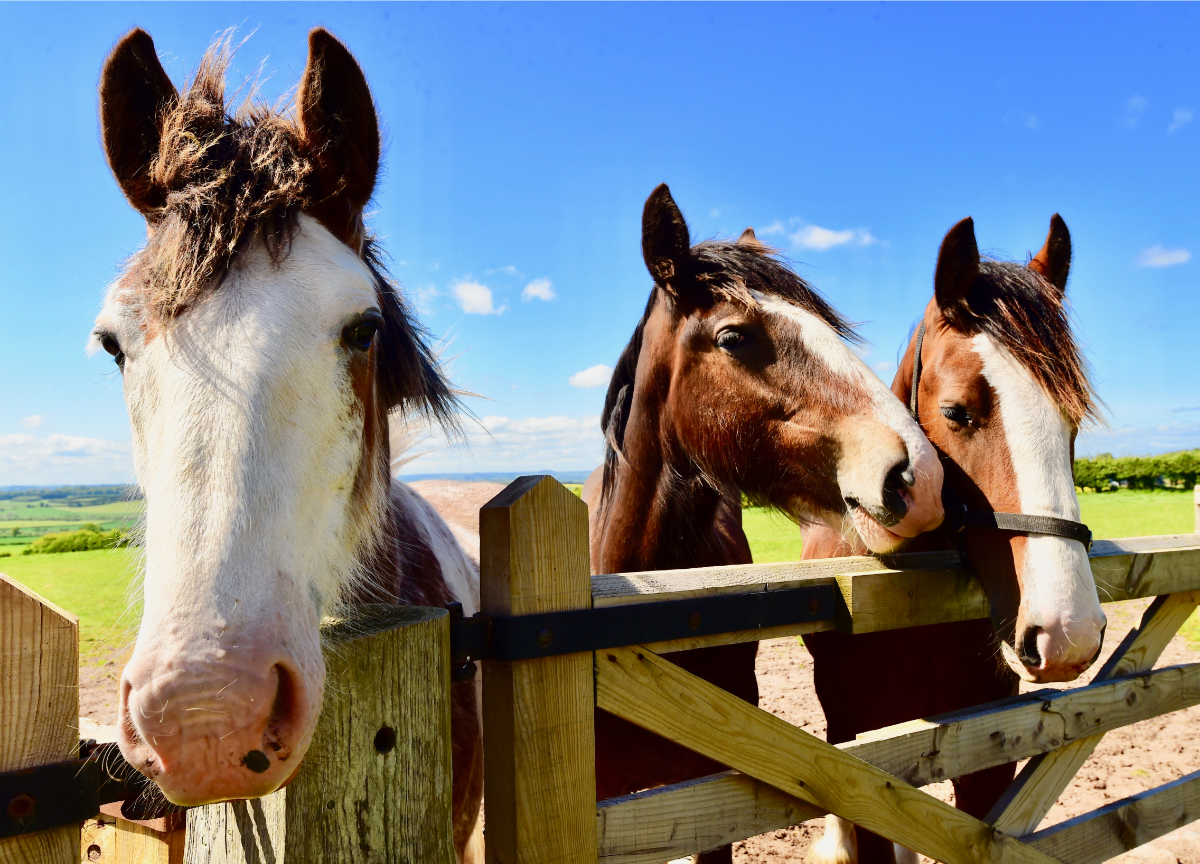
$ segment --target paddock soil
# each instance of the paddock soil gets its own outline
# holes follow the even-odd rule
[[[1049,825],[1080,815],[1136,793],[1169,782],[1200,769],[1200,747],[1196,747],[1200,720],[1200,705],[1189,709],[1108,733],[1042,824]],[[761,642],[757,665],[763,708],[821,738],[825,735],[825,722],[813,689],[811,657],[797,638]],[[734,864],[772,864],[803,861],[809,846],[820,837],[822,819],[756,837],[734,845]],[[1200,864],[1200,823],[1194,823],[1114,860],[1131,864]],[[1098,668],[1133,625],[1139,621],[1148,599],[1104,606],[1109,619],[1105,652],[1094,668]],[[1157,663],[1158,667],[1200,661],[1200,650],[1191,649],[1182,635],[1176,637]],[[949,781],[927,788],[940,798],[952,803],[954,794]],[[1090,675],[1079,681],[1059,686],[1066,688],[1086,683]],[[1041,689],[1041,684],[1022,689]]]
[[[1195,746],[1200,722],[1200,706],[1109,733],[1046,819],[1047,826],[1084,813],[1135,793],[1171,781],[1200,768],[1200,747]],[[811,657],[796,638],[771,640],[760,644],[757,667],[762,694],[762,707],[821,738],[825,733],[824,719],[813,689]],[[822,819],[760,836],[735,844],[735,864],[778,864],[803,861],[809,845],[820,836]],[[114,722],[121,664],[127,652],[117,651],[115,657],[101,665],[80,668],[81,715],[106,725]],[[1200,864],[1200,823],[1182,829],[1117,859],[1128,864]],[[1109,622],[1105,657],[1139,619],[1149,600],[1106,605]],[[1157,665],[1161,666],[1200,661],[1200,650],[1192,650],[1182,636],[1177,636]],[[948,782],[928,788],[941,799],[953,802],[953,791]]]

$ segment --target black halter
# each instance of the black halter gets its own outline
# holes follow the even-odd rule
[[[964,532],[968,529],[985,529],[1054,536],[1079,541],[1088,552],[1092,542],[1092,531],[1083,523],[1055,517],[987,511],[969,510],[950,487],[943,483],[942,494],[946,522],[952,530],[963,562],[967,563]],[[922,320],[916,339],[912,385],[909,409],[919,426],[918,389],[921,371],[921,355],[926,326]]]

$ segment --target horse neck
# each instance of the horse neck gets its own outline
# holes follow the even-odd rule
[[[600,522],[594,534],[593,567],[596,573],[605,573],[687,568],[751,562],[750,550],[741,526],[740,505],[727,499],[706,480],[696,466],[674,449],[668,434],[660,434],[660,429],[669,428],[658,406],[646,406],[636,395],[625,437],[624,459],[619,462],[614,482],[601,505]]]

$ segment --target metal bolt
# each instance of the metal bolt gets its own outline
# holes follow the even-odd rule
[[[90,861],[99,861],[102,856],[102,852],[101,847],[95,844],[91,844],[87,850],[87,856]]]
[[[24,820],[32,816],[36,805],[35,799],[27,793],[22,793],[12,798],[9,802],[7,808],[7,813],[11,818],[19,820]]]
[[[809,612],[815,614],[818,610],[820,605],[819,598],[815,597],[810,598],[808,605]]]
[[[551,643],[553,639],[553,632],[548,628],[541,628],[537,634],[537,640],[540,646],[544,647],[548,647]]]
[[[701,614],[697,611],[692,611],[687,618],[687,624],[692,629],[696,629],[700,626],[701,620]]]

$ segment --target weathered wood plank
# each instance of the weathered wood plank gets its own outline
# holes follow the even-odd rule
[[[1194,529],[1195,533],[1200,534],[1200,484],[1194,487]]]
[[[1146,843],[1200,818],[1200,772],[1194,772],[1173,782],[1126,798],[1023,838],[1026,842],[1065,864],[1098,864]]]
[[[0,773],[69,760],[77,755],[79,703],[78,684],[78,618],[0,573]],[[79,854],[79,825],[74,825],[0,840],[0,864],[74,864]]]
[[[1046,690],[1005,701],[986,709],[914,721],[865,733],[855,741],[837,745],[844,752],[919,786],[1043,753],[1074,740],[1200,704],[1200,664],[1188,664],[1066,691]],[[601,803],[599,846],[602,860],[625,864],[653,859],[656,849],[668,849],[674,859],[712,847],[697,844],[719,835],[727,842],[788,826],[823,813],[740,774],[728,772]]]
[[[1006,833],[1022,836],[1033,832],[1101,740],[1101,734],[1076,741],[1060,749],[1030,759],[985,820]],[[1131,631],[1093,680],[1102,681],[1150,669],[1178,630],[1200,603],[1200,592],[1188,592],[1159,597],[1147,610],[1138,628]]]
[[[862,633],[987,617],[989,608],[985,594],[973,576],[959,567],[957,552],[903,554],[884,559],[865,556],[786,563],[757,564],[592,576],[592,598],[596,607],[734,593],[779,590],[807,585],[836,584],[843,595],[843,607],[838,613],[837,628],[845,632]],[[1200,542],[1194,534],[1095,541],[1089,557],[1101,600],[1110,602],[1200,589]],[[765,638],[761,633],[750,632],[726,637],[723,643],[699,642],[682,648]]]
[[[447,610],[420,607],[364,606],[354,618],[326,622],[322,627],[327,673],[325,700],[313,741],[293,783],[262,799],[214,804],[187,811],[186,860],[191,864],[260,864],[273,861],[302,864],[396,861],[415,861],[453,864],[449,690],[449,631]]]
[[[581,864],[596,861],[594,708],[590,652],[517,662],[485,661],[483,665],[483,707],[486,736],[484,777],[487,806],[486,858],[494,864]],[[481,508],[481,608],[486,615],[519,615],[590,607],[587,505],[551,477],[522,477]]]
[[[823,810],[785,794],[751,777],[731,771],[601,802],[597,809],[597,832],[600,863],[605,864],[656,864],[716,848],[775,828],[797,824],[825,814]]]
[[[968,862],[1053,862],[1050,858],[933,797],[735,697],[646,650],[625,648],[596,652],[596,700],[599,707],[704,754],[792,796],[828,810],[938,860],[960,864]]]

